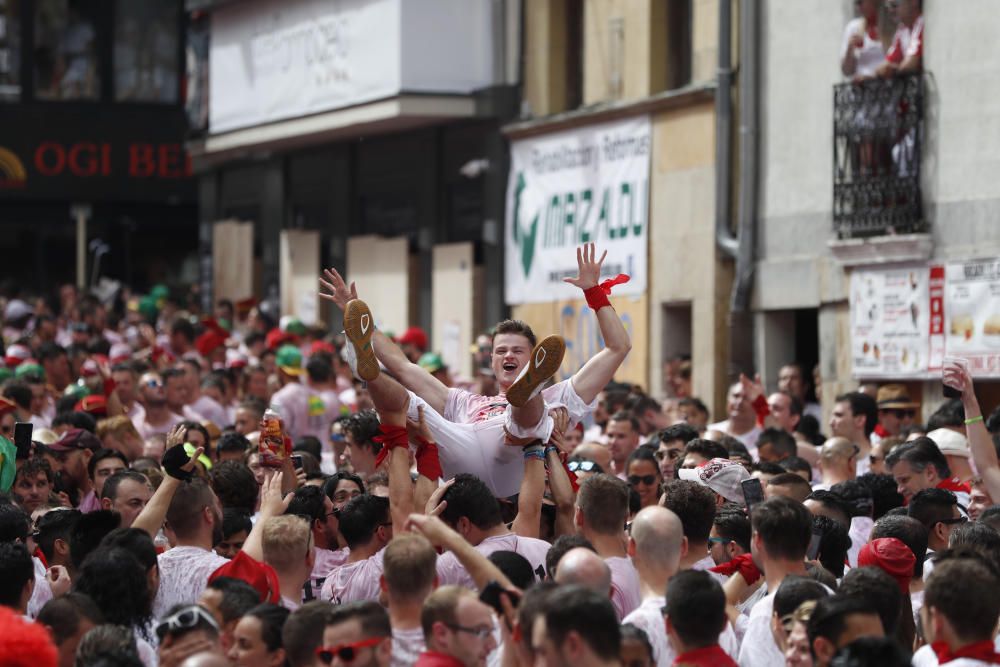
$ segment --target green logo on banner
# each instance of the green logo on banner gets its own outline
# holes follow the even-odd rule
[[[526,186],[525,180],[522,172],[518,172],[514,203],[514,221],[513,230],[514,240],[520,251],[520,258],[525,277],[529,276],[534,257],[539,219],[539,213],[535,215],[530,224],[530,230],[526,232],[521,227],[521,198]]]

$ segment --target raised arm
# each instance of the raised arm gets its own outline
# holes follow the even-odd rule
[[[491,581],[497,581],[503,588],[514,588],[510,581],[497,567],[456,532],[437,517],[420,514],[413,514],[408,519],[407,526],[410,530],[423,534],[434,546],[450,550],[472,578],[477,588],[481,590]]]
[[[164,466],[166,473],[157,490],[132,524],[132,528],[137,528],[146,532],[154,539],[163,524],[171,502],[177,490],[183,482],[179,477],[175,477],[176,472],[172,470],[172,466]],[[180,468],[182,473],[190,473],[194,468],[197,458],[204,452],[203,448],[198,448],[190,458],[183,450],[184,428],[180,425],[176,425],[167,435],[165,459],[172,461],[185,457],[187,461]]]
[[[554,431],[550,441],[551,446],[546,447],[546,460],[548,467],[548,476],[551,495],[556,507],[556,513],[554,537],[565,534],[573,534],[575,530],[574,518],[576,494],[569,473],[563,463],[560,452],[566,448],[562,440],[562,434]]]
[[[250,533],[245,540],[242,550],[246,555],[259,562],[263,562],[262,533],[265,522],[270,518],[284,514],[292,500],[293,494],[282,494],[283,473],[267,471],[261,490],[261,498],[260,513]]]
[[[966,420],[966,432],[973,461],[987,491],[995,503],[1000,497],[1000,463],[990,435],[985,426],[982,413],[974,389],[974,384],[970,373],[963,367],[953,362],[946,362],[943,372],[943,382],[961,391]]]
[[[587,362],[572,378],[572,385],[578,396],[587,403],[592,402],[603,388],[609,383],[631,349],[631,342],[623,324],[612,306],[608,303],[597,310],[596,315],[601,335],[606,346]],[[600,259],[596,259],[596,250],[593,242],[577,249],[577,258],[579,274],[576,278],[565,278],[565,282],[576,286],[586,293],[590,290],[598,289],[601,268],[607,252],[603,253]]]
[[[448,388],[428,372],[408,359],[399,347],[377,329],[374,334],[374,351],[377,358],[402,385],[419,396],[438,412],[443,414],[448,395]],[[333,302],[342,312],[349,301],[359,298],[354,281],[348,285],[336,269],[331,268],[324,271],[324,277],[318,279],[322,288],[319,293],[320,298]]]

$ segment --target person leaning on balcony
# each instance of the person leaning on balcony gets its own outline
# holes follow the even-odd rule
[[[880,36],[878,21],[879,8],[881,0],[856,0],[855,5],[859,16],[850,21],[845,28],[841,53],[841,69],[844,75],[856,81],[874,77],[880,65],[885,62],[886,54]]]
[[[922,71],[922,55],[924,24],[922,13],[922,0],[889,0],[889,5],[899,23],[885,61],[878,69],[877,74],[882,77],[890,77],[895,75]]]

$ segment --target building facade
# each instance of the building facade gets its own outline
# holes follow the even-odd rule
[[[197,231],[194,182],[184,148],[187,126],[184,104],[184,14],[181,1],[123,0],[90,3],[82,0],[2,0],[0,4],[0,137],[0,212],[5,232],[0,239],[6,276],[48,290],[62,282],[89,283],[103,275],[142,288],[156,282],[172,282],[197,275],[193,253]]]
[[[413,3],[396,0],[357,0],[337,4],[315,0],[253,0],[239,3],[199,3],[199,10],[208,12],[207,84],[208,112],[202,135],[190,144],[198,177],[201,243],[214,262],[203,270],[205,293],[236,299],[257,295],[280,301],[282,313],[337,324],[337,314],[316,299],[316,280],[322,266],[343,268],[375,309],[381,327],[397,332],[416,324],[433,332],[432,346],[463,372],[469,373],[469,346],[486,323],[503,315],[502,285],[485,277],[502,274],[503,250],[500,242],[506,174],[506,148],[498,128],[518,110],[520,3],[454,0]]]
[[[1000,255],[1000,186],[992,176],[998,133],[997,94],[981,78],[999,62],[993,50],[984,47],[997,22],[993,4],[980,0],[955,5],[937,0],[923,1],[924,40],[922,73],[909,79],[852,86],[841,72],[840,60],[845,28],[854,15],[854,2],[815,0],[784,2],[762,2],[762,104],[766,111],[761,122],[759,236],[755,252],[754,300],[756,364],[772,386],[780,365],[796,359],[820,368],[824,406],[829,410],[835,395],[867,382],[903,381],[925,417],[942,401],[940,366],[945,355],[969,357],[986,405],[995,405],[1000,396],[991,378],[999,377],[992,316],[998,306],[997,259]],[[883,125],[891,130],[888,140],[877,133]]]
[[[735,204],[724,198],[721,225],[717,222],[717,136],[722,136],[729,155],[722,186],[729,196],[735,187],[729,176],[736,123],[735,83],[731,78],[722,84],[728,106],[720,129],[717,112],[720,55],[737,61],[738,4],[713,0],[579,0],[540,0],[525,4],[525,63],[523,117],[503,128],[513,151],[507,210],[507,297],[514,313],[545,333],[562,333],[570,346],[563,372],[569,374],[602,345],[594,318],[576,292],[558,288],[559,279],[576,268],[573,246],[588,239],[609,250],[607,266],[611,274],[629,273],[634,281],[615,288],[613,300],[632,336],[633,348],[616,379],[644,386],[656,397],[670,394],[662,373],[665,362],[678,355],[690,355],[693,366],[693,393],[707,402],[714,416],[724,409],[731,335],[729,312],[734,263],[717,241],[720,226],[730,235],[735,228]],[[538,215],[539,252],[550,264],[530,272],[519,255],[531,233],[534,210]],[[718,46],[724,32],[728,49],[721,55]]]

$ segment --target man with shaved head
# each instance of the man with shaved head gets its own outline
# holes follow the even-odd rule
[[[628,553],[638,573],[641,583],[643,600],[639,607],[626,616],[623,622],[630,623],[643,630],[651,642],[653,652],[652,656],[657,665],[672,665],[676,657],[676,653],[668,641],[664,630],[662,609],[665,604],[665,594],[668,582],[679,570],[682,558],[686,555],[689,547],[680,518],[673,511],[661,506],[651,506],[640,511],[633,520],[628,545]],[[738,645],[732,629],[728,624],[720,639],[721,646],[730,654],[738,653]]]
[[[560,560],[555,579],[557,583],[562,585],[575,584],[583,586],[604,596],[610,596],[611,590],[611,570],[605,561],[592,550],[582,547],[576,547],[567,552]]]

